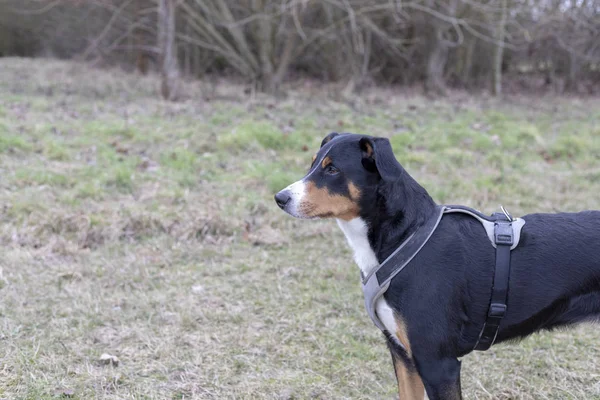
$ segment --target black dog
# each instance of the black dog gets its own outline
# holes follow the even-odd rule
[[[495,252],[479,221],[463,214],[453,213],[444,216],[426,244],[402,272],[393,278],[387,292],[377,301],[376,313],[383,325],[394,363],[401,399],[423,399],[425,391],[431,400],[461,398],[459,357],[471,352],[488,314],[494,277]],[[351,134],[331,133],[324,139],[307,175],[275,196],[276,202],[284,211],[298,218],[336,218],[354,252],[355,260],[364,276],[381,263],[430,218],[437,206],[425,189],[412,179],[395,158],[388,139]],[[510,275],[506,315],[501,321],[495,343],[526,337],[536,331],[600,319],[600,211],[588,211],[580,213],[530,214],[521,218],[525,221],[518,246],[511,252]]]

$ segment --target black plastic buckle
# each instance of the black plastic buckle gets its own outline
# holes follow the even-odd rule
[[[493,303],[492,303],[489,308],[488,315],[489,317],[498,318],[500,319],[504,317],[506,312],[507,307],[505,304]]]
[[[511,222],[495,222],[494,239],[496,244],[504,245],[508,245],[512,246],[514,242],[513,237],[513,231]]]

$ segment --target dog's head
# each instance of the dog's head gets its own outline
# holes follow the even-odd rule
[[[345,133],[341,134],[333,132],[324,138],[308,172],[304,178],[292,184],[275,195],[275,199],[280,208],[296,218],[335,218],[350,220],[363,215],[369,209],[376,207],[378,190],[382,183],[389,183],[399,179],[403,169],[395,158],[388,139]]]

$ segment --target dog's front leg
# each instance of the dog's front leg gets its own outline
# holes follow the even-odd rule
[[[398,348],[392,343],[390,343],[390,352],[392,356],[393,363],[398,385],[399,395],[399,400],[424,400],[425,396],[425,391],[423,383],[417,371],[414,363],[404,351]]]
[[[416,354],[414,355],[417,369],[423,381],[429,400],[462,400],[460,378],[461,362],[455,358],[448,357],[444,358],[436,357],[430,357]]]

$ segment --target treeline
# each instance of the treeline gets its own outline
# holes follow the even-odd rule
[[[153,68],[163,74],[165,97],[173,97],[179,74],[201,77],[207,74],[225,74],[241,77],[262,90],[275,93],[286,80],[304,77],[340,82],[345,91],[352,92],[372,84],[423,84],[431,93],[444,93],[447,87],[474,89],[485,88],[499,94],[507,77],[526,89],[528,85],[544,86],[559,91],[591,92],[600,85],[600,0],[240,0],[0,0],[0,55],[41,56],[82,59],[95,62],[128,64],[143,73]]]

